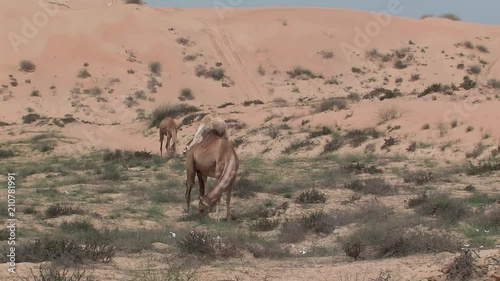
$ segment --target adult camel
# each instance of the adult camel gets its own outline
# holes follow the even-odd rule
[[[227,126],[224,120],[220,117],[216,111],[211,111],[210,113],[204,116],[199,125],[194,135],[193,139],[190,140],[185,147],[182,153],[183,155],[198,143],[202,140],[202,135],[205,130],[215,129],[224,139],[228,139]]]
[[[239,160],[233,146],[229,140],[223,138],[218,131],[213,129],[202,132],[202,140],[187,152],[186,165],[186,191],[185,196],[187,204],[187,213],[190,209],[191,192],[195,179],[195,175],[197,175],[199,184],[199,216],[206,216],[215,204],[219,203],[223,193],[226,193],[227,221],[231,220],[230,211],[230,206],[231,194],[235,181],[239,165]],[[217,185],[205,195],[205,184],[208,177],[215,178]],[[217,217],[218,219],[218,204],[216,208]]]
[[[167,152],[171,151],[174,153],[176,152],[177,134],[177,130],[175,121],[170,117],[165,117],[160,123],[158,126],[159,130],[159,135],[160,135],[159,139],[160,143],[160,154],[162,157],[163,144],[164,136],[168,137],[167,138],[165,147],[167,151]],[[172,143],[170,147],[170,142],[172,139]]]

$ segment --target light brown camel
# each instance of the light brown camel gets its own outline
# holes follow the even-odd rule
[[[202,140],[202,135],[204,131],[211,129],[215,129],[224,139],[228,139],[227,125],[224,120],[219,116],[217,112],[212,110],[209,114],[205,115],[201,121],[195,133],[193,138],[187,144],[183,150],[182,154],[185,155],[191,148]]]
[[[165,135],[167,138],[165,147],[167,151],[167,152],[171,151],[174,153],[176,152],[177,134],[177,130],[175,122],[171,117],[165,117],[158,126],[160,138],[159,137],[160,145],[160,154],[162,157],[163,144],[163,140]],[[170,142],[172,139],[172,143],[170,147]]]
[[[189,214],[191,197],[191,190],[194,184],[196,174],[198,178],[199,186],[199,211],[198,215],[205,216],[209,213],[214,205],[220,202],[223,193],[226,192],[227,221],[231,220],[230,211],[230,206],[231,194],[235,181],[239,165],[239,160],[233,146],[229,140],[223,138],[217,130],[212,129],[204,131],[202,135],[203,139],[190,150],[187,152],[186,167],[186,191],[185,196],[187,204],[187,211]],[[205,184],[208,177],[215,178],[217,185],[205,195]],[[217,219],[218,217],[218,204],[216,207]]]

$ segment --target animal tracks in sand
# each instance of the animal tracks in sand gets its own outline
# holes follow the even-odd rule
[[[250,76],[249,72],[245,64],[235,50],[234,44],[231,39],[226,30],[218,24],[214,23],[205,22],[205,30],[209,38],[209,39],[217,54],[221,59],[224,65],[233,71],[233,79],[237,87],[239,87],[241,91],[245,95],[244,99],[263,99],[264,97],[258,86]]]

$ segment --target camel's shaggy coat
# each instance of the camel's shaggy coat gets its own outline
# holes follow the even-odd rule
[[[188,142],[183,151],[183,155],[184,154],[191,149],[191,148],[202,140],[202,134],[207,130],[213,129],[217,131],[224,139],[228,139],[227,125],[224,120],[220,117],[216,111],[211,111],[210,113],[204,116],[199,125],[194,135],[193,139]]]

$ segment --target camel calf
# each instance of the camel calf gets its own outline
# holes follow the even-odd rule
[[[195,145],[202,140],[202,134],[207,130],[213,129],[217,131],[219,135],[221,135],[223,139],[228,139],[227,126],[224,120],[220,117],[216,111],[211,111],[210,113],[204,116],[199,125],[194,135],[193,139],[191,139],[185,147],[183,151],[183,156],[188,151]]]
[[[205,216],[209,213],[213,206],[219,202],[223,193],[226,193],[227,221],[231,220],[230,211],[230,206],[231,194],[235,181],[239,165],[239,161],[234,148],[230,141],[223,138],[217,130],[212,129],[203,132],[201,141],[188,151],[186,162],[186,191],[185,196],[187,204],[187,211],[189,214],[191,197],[191,190],[195,181],[195,174],[197,175],[199,184],[199,211],[198,215]],[[209,193],[205,195],[205,184],[208,177],[215,178],[216,182],[215,187]],[[217,206],[217,219],[218,217],[218,204]]]
[[[160,145],[160,154],[162,157],[162,149],[164,136],[168,137],[167,138],[165,147],[167,151],[167,152],[172,151],[174,154],[176,150],[177,136],[177,130],[175,122],[171,117],[167,117],[162,120],[160,124],[158,125],[160,138],[159,137]],[[172,143],[170,147],[170,142],[172,139]]]

